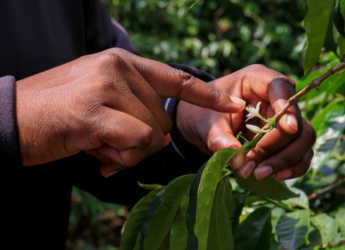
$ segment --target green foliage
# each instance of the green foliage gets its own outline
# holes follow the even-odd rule
[[[257,250],[266,249],[270,249],[270,242],[272,226],[271,225],[271,209],[267,207],[260,207],[252,213],[241,223],[236,231],[235,236],[235,250],[245,250],[250,249]]]
[[[254,147],[258,140],[252,140],[237,150],[229,148],[221,149],[213,155],[208,162],[201,167],[196,175],[191,175],[180,177],[174,180],[159,192],[154,195],[156,195],[147,211],[147,222],[142,224],[141,237],[139,244],[141,249],[158,249],[166,238],[174,234],[172,229],[176,230],[175,224],[179,226],[186,233],[186,225],[188,232],[188,238],[180,242],[175,242],[174,247],[180,249],[196,250],[217,249],[242,249],[242,244],[244,244],[243,249],[249,244],[245,243],[234,244],[232,229],[232,225],[235,220],[233,215],[236,205],[232,193],[232,189],[229,179],[229,170],[226,170],[227,164],[236,153],[245,149]],[[285,199],[298,196],[289,190],[283,182],[268,178],[259,182],[262,184],[258,185],[256,181],[248,180],[242,188],[247,188],[252,191],[255,188],[261,190],[259,193],[266,198],[272,198]],[[253,235],[257,235],[257,241],[251,244],[261,243],[257,246],[269,246],[270,242],[269,237],[271,232],[270,215],[263,221],[263,228],[257,224],[256,218],[262,215],[261,210],[266,212],[267,208],[257,209],[258,214],[254,213],[247,218],[245,223],[240,224],[235,234],[235,241],[246,236],[239,232],[245,231],[244,226],[253,224]],[[177,215],[179,207],[185,207],[188,203],[187,211]],[[190,187],[189,202],[185,195],[186,191]],[[273,195],[272,188],[282,196]],[[136,207],[131,212],[137,214]],[[126,225],[124,233],[128,230]],[[238,210],[234,217],[238,216]],[[236,242],[243,242],[240,239]],[[243,184],[239,181],[239,185]]]
[[[280,181],[279,181],[273,176],[271,176],[262,180],[256,180],[252,175],[245,179],[240,178],[235,172],[234,175],[236,179],[236,180],[241,187],[242,188],[247,191],[249,191],[259,196],[276,200],[285,200],[292,197],[299,197],[289,189],[284,182]]]
[[[172,181],[156,195],[147,211],[147,219],[145,223],[142,227],[140,242],[140,249],[158,249],[170,231],[170,228],[175,218],[181,202],[183,196],[189,188],[192,181],[195,175],[187,175],[178,178]]]
[[[304,20],[305,30],[306,28],[307,39],[308,45],[304,61],[304,77],[306,77],[311,71],[318,59],[325,41],[328,25],[331,16],[334,0],[325,0],[321,1],[311,0],[307,0],[308,7],[308,11],[306,16]]]
[[[289,250],[297,249],[301,244],[308,233],[310,220],[309,217],[310,213],[306,210],[296,210],[298,211],[288,213],[282,216],[279,221],[277,225],[276,232],[278,237],[278,241],[284,249]]]
[[[147,196],[143,198],[135,205],[126,222],[125,229],[122,236],[121,242],[121,246],[118,250],[131,250],[135,247],[136,240],[140,232],[142,226],[145,222],[147,217],[147,210],[148,210],[150,206],[152,201],[155,197],[163,188],[164,187],[151,191]]]
[[[302,97],[299,103],[304,117],[311,121],[318,136],[314,149],[315,153],[310,172],[296,180],[286,182],[288,186],[272,177],[257,182],[253,177],[243,180],[228,171],[227,161],[238,151],[228,150],[217,152],[198,172],[194,177],[189,176],[183,185],[176,179],[166,187],[142,185],[147,188],[157,188],[141,201],[132,209],[123,233],[120,249],[138,249],[148,242],[147,250],[168,249],[172,250],[199,249],[297,249],[330,250],[343,249],[345,242],[345,201],[344,197],[345,159],[345,89],[344,72],[339,72],[322,83],[320,92],[315,90]],[[135,44],[141,51],[141,55],[165,62],[175,61],[198,67],[218,76],[231,72],[252,63],[262,63],[286,74],[303,75],[301,53],[305,41],[302,20],[305,12],[301,1],[286,0],[270,1],[239,1],[235,0],[201,1],[188,11],[193,1],[182,0],[162,1],[130,1],[105,0],[110,12],[129,32]],[[308,37],[303,82],[294,77],[297,83],[296,89],[300,90],[340,62],[340,58],[345,52],[345,39],[341,34],[340,14],[344,21],[345,0],[308,0],[308,13],[304,24]]]
[[[189,0],[129,0],[125,1],[115,0],[104,0],[109,12],[117,21],[123,25],[128,32],[134,44],[139,48],[141,56],[164,62],[175,62],[193,66],[206,71],[217,77],[224,75],[254,63],[260,63],[286,74],[301,75],[303,62],[300,58],[300,54],[305,38],[302,22],[305,12],[303,0],[249,0],[243,1],[235,0],[199,1],[193,8],[189,9],[192,4],[197,1]]]

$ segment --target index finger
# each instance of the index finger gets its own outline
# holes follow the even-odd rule
[[[176,69],[159,62],[137,56],[126,51],[117,49],[117,52],[126,56],[137,70],[153,88],[161,98],[177,98],[196,105],[222,112],[239,112],[243,110],[245,106],[245,101],[216,90],[205,82],[181,70]]]

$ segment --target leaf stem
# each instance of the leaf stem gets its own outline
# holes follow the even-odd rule
[[[269,198],[265,198],[261,197],[262,199],[267,201],[268,202],[273,204],[278,207],[280,207],[287,210],[292,212],[293,211],[297,211],[298,209],[291,208],[284,204],[280,202],[278,202],[274,200]]]

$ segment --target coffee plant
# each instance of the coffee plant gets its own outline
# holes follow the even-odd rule
[[[134,206],[125,224],[119,249],[124,250],[233,250],[249,250],[256,249],[260,250],[327,249],[345,249],[345,194],[338,195],[339,199],[328,209],[319,212],[318,208],[325,198],[323,194],[343,184],[345,180],[345,140],[344,136],[345,124],[345,78],[343,73],[345,66],[345,0],[306,0],[307,13],[304,19],[304,26],[307,37],[305,44],[304,65],[304,77],[297,85],[297,94],[289,99],[287,105],[273,117],[267,120],[266,126],[262,128],[246,126],[258,134],[253,140],[247,141],[240,133],[237,137],[243,141],[242,147],[236,150],[228,148],[217,151],[196,173],[178,177],[165,186],[145,184],[140,184],[143,188],[154,189]],[[227,163],[238,152],[248,153],[265,134],[270,132],[287,109],[298,102],[305,117],[309,118],[317,134],[318,138],[314,146],[315,155],[312,161],[310,172],[300,179],[285,182],[277,180],[274,175],[259,181],[251,176],[247,179],[240,179]],[[260,115],[258,107],[247,107],[247,111],[254,117]],[[327,64],[329,69],[312,71],[320,62]],[[319,54],[323,53],[321,62]]]

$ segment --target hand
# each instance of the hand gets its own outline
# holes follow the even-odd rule
[[[110,172],[134,165],[147,156],[156,152],[164,147],[171,124],[170,120],[161,102],[159,97],[176,97],[191,103],[223,112],[230,112],[242,110],[245,104],[235,104],[237,99],[217,91],[205,83],[185,73],[158,62],[142,58],[120,49],[111,49],[103,52],[83,57],[60,66],[17,82],[16,102],[19,139],[22,156],[22,162],[24,166],[41,164],[76,154],[81,151],[86,151],[100,159],[103,163],[101,173],[105,175]]]
[[[316,136],[314,130],[308,121],[302,118],[297,105],[290,108],[280,120],[277,128],[264,136],[258,143],[255,149],[251,150],[245,158],[242,152],[237,154],[229,163],[236,170],[241,177],[246,178],[253,172],[255,179],[262,179],[274,173],[277,178],[281,180],[298,177],[302,175],[308,170],[313,153],[311,146],[315,143]],[[255,135],[245,127],[245,112],[226,114],[208,110],[180,101],[177,113],[177,125],[184,138],[205,153],[211,154],[222,148],[238,148],[242,146],[235,136],[239,131],[243,131],[247,139],[252,139]],[[262,65],[252,65],[209,83],[216,89],[243,99],[255,107],[261,101],[260,115],[270,118],[286,104],[287,99],[295,94],[294,83],[283,75]],[[253,118],[247,123],[262,127],[265,123],[257,118]]]

